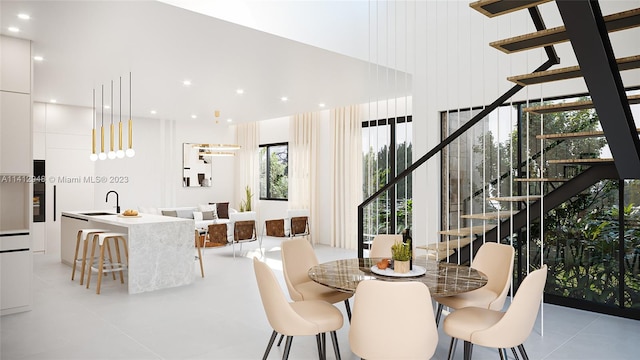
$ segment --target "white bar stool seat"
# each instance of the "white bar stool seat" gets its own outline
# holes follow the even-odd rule
[[[85,272],[87,255],[88,243],[89,237],[93,237],[94,233],[99,233],[108,232],[108,230],[95,228],[93,229],[80,229],[77,234],[77,238],[76,243],[74,259],[72,267],[72,273],[71,280],[74,281],[77,265],[80,264],[81,266],[81,274],[80,285],[83,285],[83,283]],[[81,242],[83,249],[81,258],[78,257]]]
[[[127,269],[128,257],[127,238],[127,234],[115,232],[94,233],[91,254],[89,261],[89,273],[87,279],[87,283],[86,287],[89,288],[90,284],[91,274],[94,271],[98,273],[98,279],[96,291],[96,294],[100,294],[101,283],[103,274],[111,272],[112,273],[119,272],[120,274],[121,283],[124,284],[124,278],[123,271]],[[109,239],[113,239],[116,253],[116,262],[110,262],[108,268],[105,268],[104,255],[105,248],[109,249]],[[93,260],[95,253],[96,245],[98,245],[100,253],[98,257],[98,266],[93,266]],[[120,249],[120,241],[122,244],[124,249],[125,257],[124,262],[121,258]]]

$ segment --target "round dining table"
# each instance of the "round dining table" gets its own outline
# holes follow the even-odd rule
[[[474,290],[483,287],[487,282],[487,276],[481,272],[468,266],[436,261],[425,258],[418,258],[413,261],[413,267],[410,274],[396,274],[392,269],[380,270],[376,265],[382,258],[352,258],[326,262],[312,267],[308,272],[309,278],[318,283],[340,291],[354,293],[358,284],[363,280],[402,281],[416,281],[424,283],[429,289],[432,296],[450,296]]]

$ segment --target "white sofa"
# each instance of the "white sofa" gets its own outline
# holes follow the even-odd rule
[[[170,216],[174,216],[194,220],[194,228],[206,230],[210,224],[227,224],[227,238],[229,242],[233,239],[233,222],[241,220],[247,220],[251,219],[255,220],[255,212],[253,212],[253,218],[245,218],[247,215],[236,218],[236,214],[243,214],[232,208],[228,208],[229,219],[217,218],[209,220],[204,220],[202,216],[203,211],[211,211],[209,207],[211,206],[215,207],[215,205],[201,205],[197,207],[173,207],[155,208],[139,207],[138,212],[143,213]]]

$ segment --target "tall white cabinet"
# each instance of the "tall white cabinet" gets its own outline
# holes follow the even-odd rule
[[[32,277],[33,265],[31,247],[32,191],[32,109],[31,91],[32,85],[31,41],[4,36],[0,36],[0,315],[30,310],[32,305]]]

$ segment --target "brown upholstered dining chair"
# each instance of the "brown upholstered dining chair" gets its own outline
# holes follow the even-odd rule
[[[343,317],[341,312],[334,306],[324,301],[318,300],[306,300],[289,303],[286,298],[272,270],[264,263],[254,258],[253,263],[260,294],[266,315],[273,331],[263,357],[263,360],[267,358],[278,333],[287,336],[283,359],[288,358],[292,342],[293,336],[300,336],[315,335],[320,360],[326,357],[324,334],[329,332],[332,340],[336,359],[340,359],[340,355],[336,331],[343,326]]]
[[[471,360],[473,345],[497,348],[500,353],[500,358],[506,358],[506,349],[510,348],[516,357],[516,346],[524,359],[529,359],[523,344],[531,332],[538,314],[547,277],[547,266],[543,265],[541,269],[533,271],[524,279],[506,312],[478,307],[467,307],[457,310],[445,318],[442,329],[452,338],[448,359],[452,359],[458,338],[465,342],[464,351],[464,360]]]

